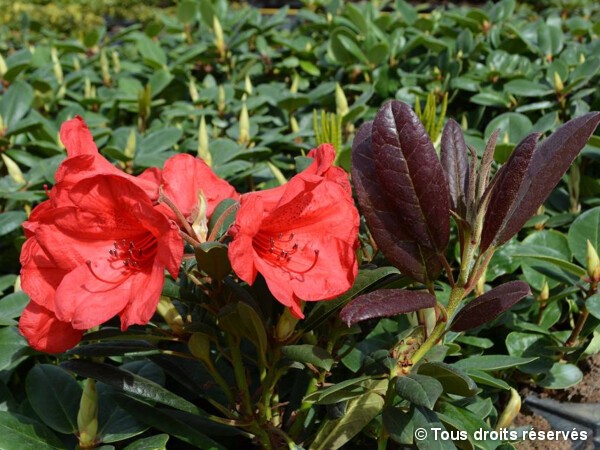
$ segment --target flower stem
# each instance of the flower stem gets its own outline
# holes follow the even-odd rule
[[[248,419],[252,421],[249,429],[261,443],[263,449],[271,450],[272,446],[269,435],[254,416],[253,405],[250,395],[249,388],[242,356],[239,348],[239,344],[230,333],[227,333],[227,340],[231,355],[231,360],[233,365],[235,378],[240,392],[242,396],[241,403],[242,408]]]
[[[464,297],[465,292],[465,288],[461,286],[456,286],[452,289],[447,307],[446,309],[447,319],[439,322],[437,324],[431,333],[425,341],[412,356],[412,361],[413,365],[423,357],[441,338],[446,331],[447,320],[452,318],[456,310]]]

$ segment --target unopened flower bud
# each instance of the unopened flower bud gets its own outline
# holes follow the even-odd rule
[[[4,78],[3,77],[8,70],[7,66],[4,59],[0,53],[0,78]]]
[[[2,159],[7,170],[8,174],[13,181],[18,185],[22,185],[26,184],[26,181],[21,170],[17,164],[10,158],[6,154],[1,154]]]
[[[339,117],[343,117],[348,114],[349,110],[347,99],[343,90],[339,83],[336,83],[335,93],[336,105],[336,112]]]
[[[207,202],[206,198],[201,189],[198,192],[198,212],[192,224],[192,228],[196,234],[200,239],[201,242],[205,242],[207,238],[208,233],[207,210]]]
[[[558,72],[554,72],[554,83],[555,91],[559,93],[563,91],[564,89],[564,85],[562,80]]]
[[[300,130],[299,125],[295,117],[294,116],[290,116],[290,129],[292,133],[298,133]]]
[[[113,69],[116,74],[118,74],[121,70],[120,60],[119,55],[117,51],[112,51],[111,58],[112,56]]]
[[[546,280],[544,280],[544,283],[538,297],[538,301],[543,304],[544,304],[548,301],[549,297],[549,286]]]
[[[112,79],[111,79],[109,62],[106,54],[106,50],[102,49],[100,53],[100,63],[103,82],[105,86],[110,86],[112,83]]]
[[[219,20],[215,14],[213,17],[213,30],[215,34],[215,44],[220,55],[221,59],[224,59],[226,52],[226,48],[224,39],[223,30]]]
[[[63,69],[62,71],[62,66],[59,59],[57,50],[54,46],[51,49],[51,59],[53,63],[53,69],[55,77],[59,85],[62,85],[64,80]]]
[[[292,81],[292,84],[290,88],[290,92],[295,95],[298,91],[300,79],[298,73],[294,73]]]
[[[157,313],[164,319],[167,324],[175,334],[183,334],[184,330],[184,322],[182,317],[170,298],[165,296],[161,296],[160,300],[157,306]]]
[[[197,102],[199,98],[199,95],[194,78],[190,78],[188,86],[189,86],[189,91],[190,97],[193,103]]]
[[[521,399],[519,393],[513,388],[511,388],[510,393],[510,398],[496,425],[496,430],[506,429],[510,426],[520,411],[521,407]]]
[[[600,281],[600,260],[597,252],[595,248],[589,240],[587,240],[587,256],[586,260],[587,264],[587,272],[590,277],[593,281]]]
[[[284,342],[290,338],[293,334],[296,326],[299,321],[299,319],[291,314],[289,308],[285,308],[277,323],[275,331],[275,337],[278,342]]]
[[[253,86],[250,77],[247,75],[246,74],[245,81],[245,91],[248,95],[252,95],[253,91]]]
[[[248,145],[250,141],[250,124],[248,111],[245,100],[245,95],[242,106],[242,107],[239,119],[239,137],[238,142],[242,145]]]
[[[95,445],[98,428],[98,401],[95,381],[92,379],[87,379],[85,382],[77,418],[79,441],[79,446],[83,449],[93,448]]]
[[[226,99],[224,87],[221,84],[218,88],[218,103],[217,108],[220,115],[222,115],[225,111],[226,103]]]
[[[204,160],[204,161],[209,167],[212,166],[212,156],[209,150],[209,136],[208,134],[205,116],[201,116],[198,133],[198,139],[197,156]]]
[[[125,149],[124,150],[124,154],[127,158],[131,160],[135,157],[136,147],[136,134],[134,129],[132,129],[128,137]]]

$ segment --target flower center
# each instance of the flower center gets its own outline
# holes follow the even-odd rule
[[[108,279],[95,271],[90,260],[85,262],[94,276],[100,280],[109,283],[117,284],[123,281],[133,273],[142,270],[152,262],[157,252],[158,246],[158,242],[155,236],[151,233],[147,233],[139,239],[129,240],[123,239],[119,241],[114,241],[112,246],[108,251],[110,256],[108,261],[111,268],[120,272],[122,276],[115,279]]]
[[[312,261],[306,262],[306,253],[300,249],[293,232],[288,235],[279,232],[275,237],[260,231],[253,239],[253,245],[258,254],[266,261],[273,265],[280,267],[291,273],[302,274],[311,270],[316,265],[319,254],[319,249],[313,249],[311,257]]]

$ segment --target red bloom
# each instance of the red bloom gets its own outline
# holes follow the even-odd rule
[[[207,202],[207,218],[211,215],[217,205],[223,200],[230,198],[237,200],[240,196],[228,182],[218,177],[202,159],[194,157],[188,154],[178,154],[166,160],[162,173],[157,169],[149,169],[140,176],[146,179],[153,179],[162,184],[163,194],[174,203],[186,218],[190,216],[198,204],[198,193],[201,189]]]
[[[20,329],[33,347],[43,351],[56,352],[64,351],[77,343],[83,331],[106,321],[119,314],[123,331],[130,325],[147,323],[155,311],[163,285],[165,268],[176,278],[182,257],[182,242],[175,224],[155,208],[142,189],[124,177],[112,175],[100,175],[78,181],[61,195],[62,204],[55,208],[44,208],[42,214],[37,215],[32,237],[26,241],[21,256],[23,290],[29,294],[31,301],[20,320]]]
[[[355,255],[359,222],[359,216],[352,200],[347,174],[341,169],[332,166],[335,154],[333,147],[327,144],[309,152],[309,156],[314,158],[314,162],[303,172],[293,177],[286,185],[270,190],[252,193],[242,196],[235,223],[230,230],[233,240],[229,246],[229,256],[233,269],[239,277],[250,284],[254,282],[258,271],[262,274],[275,298],[290,309],[295,316],[302,318],[301,300],[314,301],[331,299],[348,290],[352,285],[357,273],[357,263]]]
[[[85,330],[102,323],[118,314],[124,330],[130,325],[147,323],[155,311],[163,285],[165,268],[176,278],[183,253],[182,241],[176,225],[154,205],[158,192],[158,185],[151,180],[131,176],[120,171],[100,155],[83,120],[77,118],[65,123],[61,129],[61,138],[67,149],[68,157],[57,170],[56,177],[57,183],[49,195],[50,199],[37,206],[24,226],[27,239],[21,253],[21,277],[23,290],[30,296],[31,301],[21,316],[19,329],[35,349],[54,353],[64,351],[77,344]]]

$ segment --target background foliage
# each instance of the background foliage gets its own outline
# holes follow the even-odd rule
[[[283,7],[274,15],[263,15],[258,9],[217,0],[183,0],[163,11],[163,2],[112,1],[92,2],[73,0],[63,4],[0,1],[0,154],[0,263],[0,412],[0,424],[14,431],[10,438],[20,448],[42,441],[48,449],[73,444],[80,385],[48,355],[33,354],[14,327],[27,298],[18,288],[19,250],[24,238],[20,225],[35,204],[45,198],[44,185],[53,183],[54,170],[66,155],[57,137],[60,123],[78,113],[87,121],[103,154],[132,174],[161,163],[176,152],[189,152],[210,160],[215,172],[244,190],[277,186],[306,165],[305,152],[316,145],[313,111],[336,112],[342,121],[338,163],[349,170],[349,153],[356,124],[372,118],[385,99],[395,98],[425,108],[427,95],[439,115],[446,97],[446,114],[461,123],[469,144],[479,151],[496,127],[501,129],[495,160],[503,163],[517,142],[532,130],[547,134],[568,119],[600,108],[600,7],[594,2],[546,1],[544,7],[507,0],[478,7],[418,8],[404,1],[359,3],[312,1],[296,12]],[[458,412],[449,405],[441,414],[446,424],[469,419],[471,428],[481,425],[481,416],[494,423],[506,400],[508,388],[525,379],[547,388],[567,388],[582,379],[576,361],[600,350],[600,297],[588,298],[585,311],[580,278],[586,265],[586,240],[600,250],[600,137],[593,137],[562,183],[522,233],[494,256],[485,278],[488,285],[516,278],[527,280],[535,293],[494,323],[494,332],[487,327],[465,335],[448,336],[447,354],[461,357],[454,393],[474,389],[472,379],[484,386],[482,395]],[[220,395],[205,388],[202,371],[196,367],[184,374],[156,346],[135,341],[135,334],[129,344],[107,352],[112,361],[137,375],[132,400],[99,383],[103,443],[124,441],[153,427],[193,446],[229,445],[237,439],[232,429],[208,424],[189,401]],[[381,349],[390,349],[409,324],[403,318],[383,320],[321,344],[333,358],[322,369],[327,373],[334,361],[341,369],[334,382],[376,369]],[[377,381],[357,379],[339,390],[314,395],[313,402],[334,405],[358,392],[378,392]],[[401,286],[404,281],[389,267],[363,273],[358,288],[344,299],[376,285]],[[368,411],[361,416],[366,427],[379,409],[375,397],[361,397],[346,404],[346,411]],[[577,346],[562,348],[583,312],[590,315]],[[314,448],[332,448],[326,436],[340,434],[338,429],[319,432]],[[308,331],[326,325],[317,311],[301,326]],[[189,286],[171,286],[175,298],[194,295]],[[146,434],[158,449],[169,436]],[[175,394],[155,386],[173,386],[175,380],[184,388]],[[506,359],[485,365],[487,355],[505,355]],[[144,397],[149,382],[160,393],[151,398]],[[131,439],[118,448],[145,448]],[[319,423],[318,415],[307,418],[307,429]],[[109,382],[114,374],[98,373],[95,378]],[[423,407],[434,405],[436,399],[420,398]],[[178,410],[153,408],[153,400]],[[306,355],[288,355],[306,364]],[[383,416],[389,423],[403,418]],[[365,245],[365,263],[372,256]],[[420,412],[424,424],[432,417]],[[391,436],[401,443],[407,436]],[[369,441],[369,426],[362,439]],[[329,414],[342,414],[329,406]]]

